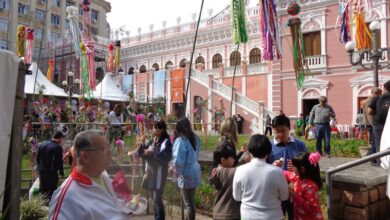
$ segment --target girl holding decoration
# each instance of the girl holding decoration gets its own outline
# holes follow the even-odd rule
[[[288,171],[283,171],[289,183],[289,189],[290,195],[293,199],[294,207],[294,219],[311,220],[323,220],[319,198],[319,192],[322,185],[320,174],[319,161],[321,156],[318,152],[312,153],[302,152],[297,154],[293,157],[292,161],[294,172]]]

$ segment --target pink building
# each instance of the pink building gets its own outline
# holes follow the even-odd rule
[[[219,106],[222,101],[225,107],[225,115],[236,114],[241,114],[246,120],[244,131],[249,132],[255,124],[262,132],[265,115],[282,110],[289,116],[307,115],[314,104],[318,103],[318,97],[324,95],[328,97],[328,103],[333,106],[337,116],[338,123],[351,125],[355,123],[355,118],[361,107],[362,101],[369,95],[369,91],[373,84],[373,71],[366,70],[359,66],[351,66],[348,55],[339,39],[339,26],[336,22],[338,14],[338,2],[327,0],[302,0],[297,2],[302,6],[300,15],[304,37],[306,59],[312,75],[306,77],[302,90],[298,90],[295,81],[295,74],[293,70],[290,31],[286,21],[291,17],[286,13],[287,2],[281,0],[278,4],[282,41],[283,59],[267,62],[261,59],[262,49],[259,28],[260,17],[258,7],[247,8],[249,20],[248,24],[249,42],[239,47],[232,43],[231,32],[231,16],[228,11],[212,19],[213,12],[209,10],[208,17],[201,21],[199,33],[195,51],[187,104],[188,108],[186,113],[193,121],[195,116],[194,110],[199,100],[207,100],[207,111],[202,117],[205,122],[212,122],[215,107]],[[134,92],[146,93],[144,97],[153,97],[153,70],[166,70],[165,91],[166,102],[170,104],[171,90],[170,69],[187,65],[190,58],[196,23],[195,18],[192,22],[185,24],[180,24],[180,18],[175,26],[166,29],[166,22],[162,22],[164,29],[155,31],[151,25],[149,32],[142,34],[140,29],[137,36],[122,40],[121,65],[128,72],[135,69]],[[381,47],[388,47],[389,19],[389,5],[383,0],[374,0],[371,16],[366,16],[367,24],[375,20],[379,21],[381,25],[378,42]],[[379,71],[379,85],[390,80],[390,70],[386,68]],[[140,75],[147,75],[147,89],[137,90],[137,80]],[[238,64],[234,85],[233,99],[231,99],[234,64]],[[179,105],[167,104],[167,113],[171,113]],[[388,58],[386,53],[382,63],[388,63]],[[362,62],[368,65],[370,61],[366,60]],[[186,69],[187,75],[189,69],[188,64]],[[232,100],[232,110],[229,109]]]

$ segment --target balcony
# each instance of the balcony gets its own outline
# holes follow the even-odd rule
[[[326,61],[326,55],[316,55],[314,56],[309,56],[305,57],[305,63],[306,63],[308,68],[312,71],[315,70],[319,70],[326,69],[327,66]]]
[[[363,59],[362,64],[364,65],[368,64],[372,64],[373,63],[371,59],[370,61],[370,55],[365,53],[363,56]],[[384,60],[379,60],[379,63],[387,63],[388,61],[388,55],[385,50],[382,54],[382,58],[383,56]],[[360,59],[359,58],[359,54],[358,53],[354,53],[353,55],[353,59],[356,60]],[[360,68],[362,67],[358,66],[356,67]]]
[[[250,75],[263,73],[267,73],[268,67],[268,63],[258,63],[256,64],[249,64],[247,67],[247,72],[248,70],[247,74]]]

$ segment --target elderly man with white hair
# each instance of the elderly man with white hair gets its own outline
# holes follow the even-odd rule
[[[81,219],[85,220],[92,219],[113,219],[117,220],[126,219],[130,219],[130,216],[123,212],[117,203],[117,195],[114,191],[112,185],[112,181],[105,170],[108,167],[111,160],[111,148],[101,131],[97,130],[86,130],[77,134],[73,142],[74,152],[76,155],[77,164],[73,169],[70,175],[53,195],[50,205],[49,219],[57,220],[58,219]]]

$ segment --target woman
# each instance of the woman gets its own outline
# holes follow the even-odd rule
[[[175,139],[173,147],[173,160],[175,176],[177,179],[177,184],[181,191],[182,196],[186,210],[186,219],[191,220],[195,220],[195,188],[201,184],[201,171],[200,166],[198,162],[198,158],[201,146],[200,145],[200,139],[192,130],[190,122],[187,118],[184,117],[178,120],[174,133],[175,135]]]
[[[162,196],[168,173],[168,164],[171,159],[172,153],[172,145],[170,141],[169,136],[167,132],[167,127],[164,121],[161,120],[155,123],[153,132],[154,138],[152,142],[148,145],[141,145],[138,149],[138,155],[143,158],[146,162],[146,169],[144,178],[142,186],[147,189],[151,191],[152,196],[154,205],[154,220],[164,220],[165,218],[164,204],[163,203]]]
[[[122,139],[122,125],[124,122],[124,120],[121,106],[117,104],[116,104],[114,108],[109,114],[109,122],[111,126],[110,127],[109,135],[109,139],[110,145],[112,142],[113,137],[115,140],[120,139]]]

